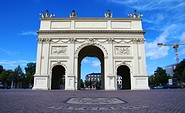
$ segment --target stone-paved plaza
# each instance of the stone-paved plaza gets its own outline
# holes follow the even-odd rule
[[[93,90],[83,90],[73,91],[51,90],[27,90],[19,89],[13,90],[10,89],[6,90],[0,90],[0,113],[185,113],[185,89],[171,89],[149,90],[125,90],[115,91]]]

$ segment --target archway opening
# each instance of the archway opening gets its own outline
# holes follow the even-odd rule
[[[104,89],[104,55],[101,49],[95,46],[91,45],[92,46],[87,46],[82,49],[81,50],[78,55],[78,79],[77,86],[78,90],[85,89]],[[96,73],[92,68],[89,68],[89,66],[87,66],[83,68],[82,69],[82,64],[84,61],[84,59],[88,59],[87,58],[99,60],[99,66],[100,64],[99,68],[100,72],[98,72],[98,69]],[[87,71],[91,72],[86,75],[82,75],[84,70],[89,70]],[[84,85],[83,87],[82,81],[83,77],[81,76],[85,76],[84,79]],[[89,65],[93,65],[93,60],[92,62],[91,60]]]
[[[81,62],[81,82],[80,80],[81,89],[85,90],[94,89],[92,90],[97,89],[101,89],[101,83],[102,79],[101,76],[101,64],[100,60],[96,57],[85,57]]]
[[[131,89],[131,83],[130,74],[130,70],[128,66],[122,65],[118,67],[117,70],[117,88],[121,90],[127,90]]]
[[[51,89],[60,89],[64,90],[65,88],[65,68],[63,66],[59,65],[55,66],[54,66],[52,70],[52,76]]]

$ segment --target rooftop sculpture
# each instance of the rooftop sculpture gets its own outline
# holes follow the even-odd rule
[[[41,18],[51,18],[55,16],[55,14],[51,13],[50,15],[48,10],[47,9],[45,13],[40,13]],[[139,14],[136,13],[136,11],[135,9],[133,14],[131,13],[127,15],[131,18],[141,18],[141,16],[143,16],[141,13]],[[112,18],[112,14],[113,15],[110,10],[107,10],[107,13],[105,13],[105,18]],[[72,10],[71,14],[70,12],[70,18],[78,17],[77,16],[77,12],[76,14],[75,10]]]
[[[77,13],[75,13],[75,9],[74,11],[73,9],[70,15],[70,19],[71,18],[77,17]]]
[[[110,10],[107,10],[107,13],[105,13],[105,17],[108,18],[112,18],[112,14]]]
[[[131,13],[127,15],[131,18],[141,18],[141,16],[143,16],[141,13],[139,14],[136,13],[136,11],[135,9],[133,14],[131,14]]]
[[[51,18],[55,16],[55,14],[51,13],[53,14],[49,14],[49,11],[47,9],[44,15],[44,13],[40,13],[41,18]]]

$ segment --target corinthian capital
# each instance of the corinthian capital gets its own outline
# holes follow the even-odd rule
[[[38,43],[42,43],[43,42],[43,38],[39,38],[37,39]]]

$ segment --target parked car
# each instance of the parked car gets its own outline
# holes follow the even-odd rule
[[[6,86],[4,85],[0,82],[0,89],[6,89]]]
[[[165,87],[161,85],[157,86],[156,86],[152,89],[164,89]]]
[[[166,88],[169,89],[180,89],[181,87],[177,85],[167,85]]]

